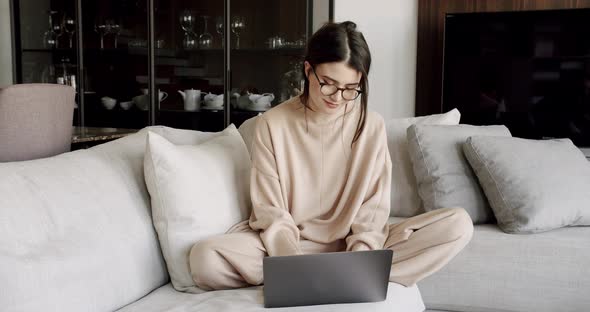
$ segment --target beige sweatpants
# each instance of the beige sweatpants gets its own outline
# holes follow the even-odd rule
[[[473,231],[472,221],[467,213],[462,208],[446,208],[425,213],[405,220],[399,223],[390,225],[389,235],[383,248],[394,250],[389,281],[410,286],[439,270],[464,248],[471,239]],[[241,231],[215,236],[196,243],[191,249],[189,260],[192,277],[197,286],[205,290],[236,288],[263,284],[262,260],[267,254],[258,232],[246,229]],[[321,244],[306,240],[301,240],[302,253],[315,253],[341,251],[346,247],[343,240],[328,244]]]

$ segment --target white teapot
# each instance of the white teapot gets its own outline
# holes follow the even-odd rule
[[[263,110],[267,109],[271,107],[271,104],[275,97],[274,94],[270,93],[265,93],[261,94],[250,94],[248,98],[249,98],[250,102],[251,102],[250,107],[251,108],[255,110]]]
[[[212,107],[222,107],[223,105],[224,95],[222,94],[217,95],[212,93],[207,93],[204,97],[205,106]]]
[[[252,102],[250,101],[249,96],[251,95],[248,91],[246,94],[240,95],[237,99],[237,107],[240,109],[245,110],[249,109],[250,106]]]
[[[196,111],[199,109],[201,100],[201,91],[199,90],[192,89],[188,89],[184,91],[185,92],[178,90],[178,92],[182,95],[184,102],[184,109],[187,111]]]

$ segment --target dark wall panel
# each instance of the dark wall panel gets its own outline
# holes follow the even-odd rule
[[[582,8],[590,8],[590,0],[419,0],[418,19],[416,91],[416,116],[441,112],[442,69],[443,55],[444,20],[447,13],[488,12],[538,10]]]

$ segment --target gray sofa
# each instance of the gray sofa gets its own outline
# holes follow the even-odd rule
[[[457,145],[471,148],[474,141],[485,142],[478,146],[478,153],[465,154],[477,175],[498,220],[499,226],[488,224],[475,226],[473,238],[469,245],[450,263],[439,272],[419,284],[427,308],[455,311],[588,311],[590,306],[590,270],[588,266],[590,259],[590,227],[561,227],[565,224],[588,224],[590,184],[590,166],[571,143],[562,140],[534,141],[498,136],[483,136],[467,139],[468,144],[454,143],[453,131],[462,135],[479,131],[491,131],[492,127],[460,126],[424,126],[411,128],[408,134],[408,140],[417,138],[416,132],[420,132],[422,154],[429,162],[413,163],[429,170],[427,175],[416,174],[420,189],[426,195],[430,194],[424,187],[430,179],[438,178],[436,199],[440,201],[459,202],[466,208],[473,208],[475,201],[464,195],[469,190],[475,190],[467,181],[467,172],[451,165],[468,162],[457,157],[454,161],[452,153],[445,154],[445,149],[436,145],[441,141],[451,152],[457,152]],[[503,231],[514,233],[537,233],[533,234],[508,234]],[[540,210],[547,214],[541,218]]]
[[[475,225],[472,241],[456,258],[439,272],[418,284],[427,309],[452,311],[588,311],[590,304],[590,247],[590,227],[580,227],[564,228],[542,233],[521,235],[504,233],[495,225]]]
[[[176,292],[172,287],[152,221],[149,196],[143,178],[143,158],[147,130],[154,131],[176,144],[197,144],[207,139],[209,134],[153,126],[131,136],[91,148],[38,160],[0,164],[0,304],[2,311],[215,311],[264,311],[261,287],[193,294]],[[300,311],[421,311],[425,309],[445,311],[584,311],[590,306],[590,268],[590,227],[565,228],[539,234],[523,235],[505,234],[494,225],[476,225],[472,242],[441,271],[419,283],[418,287],[405,287],[390,282],[387,301],[377,303],[297,308],[287,310]],[[392,217],[391,222],[400,221]]]

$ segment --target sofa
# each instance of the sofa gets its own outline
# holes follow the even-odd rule
[[[87,149],[75,151],[44,159],[0,164],[0,307],[4,311],[263,311],[263,286],[239,289],[194,293],[177,292],[172,285],[156,231],[152,222],[149,193],[144,180],[143,161],[148,131],[156,133],[177,145],[201,144],[216,134],[154,126],[146,128],[133,135]],[[387,299],[383,302],[286,308],[281,310],[304,311],[504,311],[581,311],[590,306],[590,272],[586,265],[590,260],[590,227],[566,228],[534,235],[520,235],[506,234],[493,224],[476,226],[471,244],[441,271],[412,287],[389,283]],[[404,218],[391,217],[390,222],[398,222]]]
[[[179,292],[173,288],[152,219],[149,194],[144,180],[143,159],[148,131],[155,133],[178,145],[195,145],[212,138],[215,134],[156,126],[146,128],[132,135],[84,150],[78,150],[48,158],[19,162],[0,163],[0,311],[263,311],[263,287],[205,292],[199,294]],[[424,306],[417,286],[407,288],[390,282],[386,301],[381,302],[293,308],[294,311],[424,311]]]

